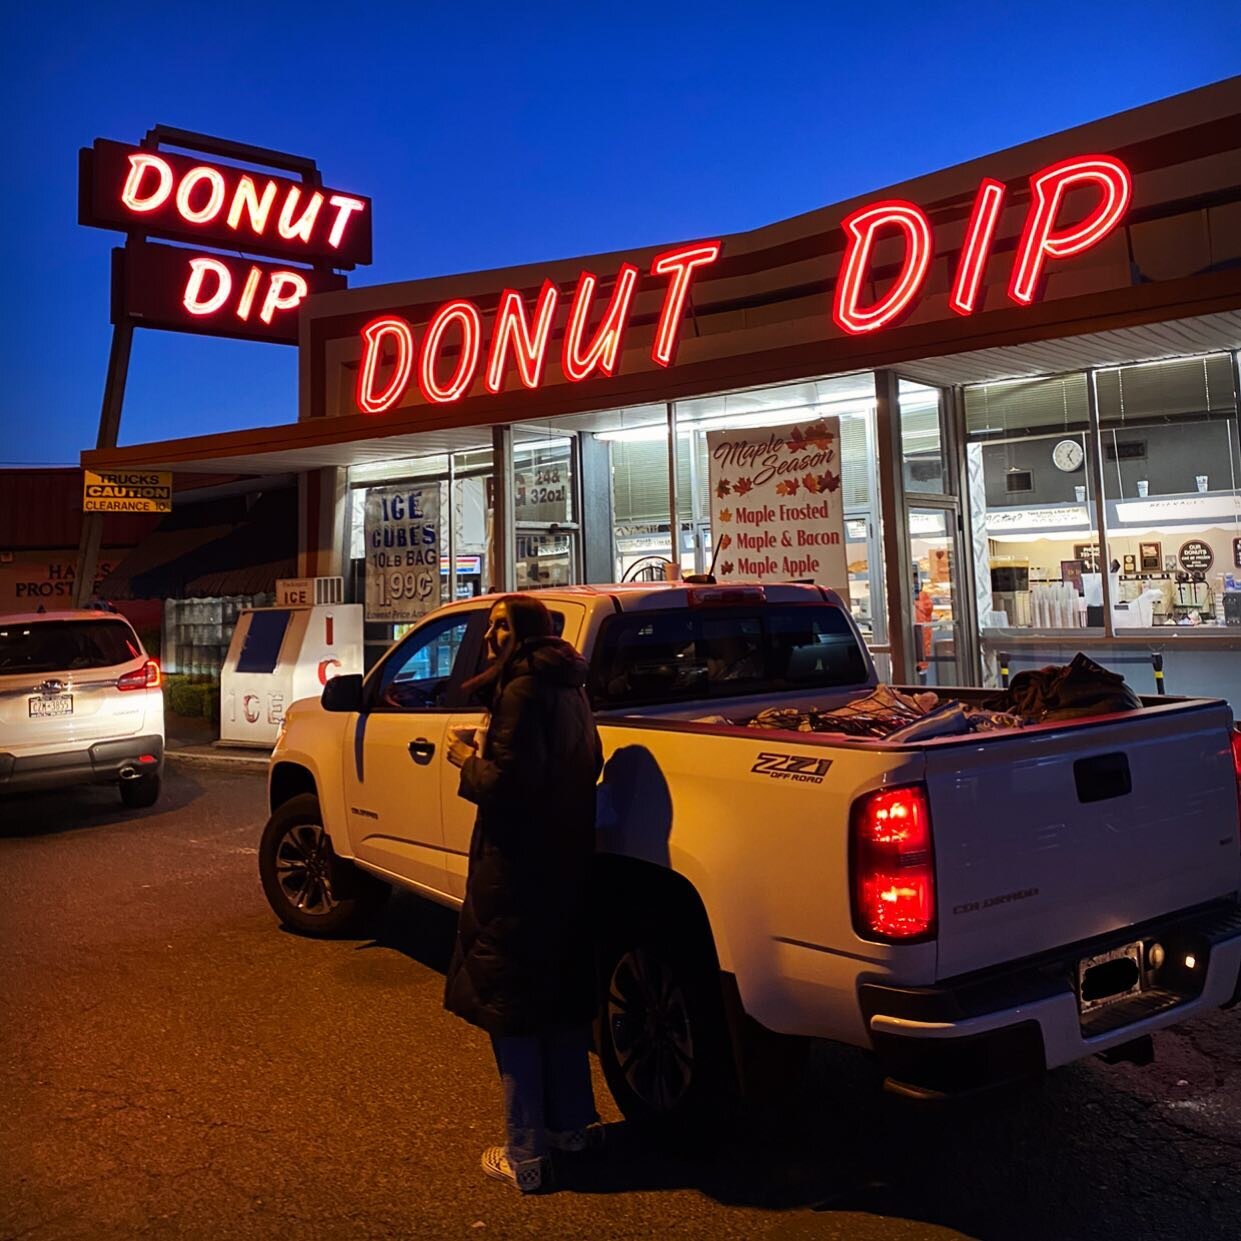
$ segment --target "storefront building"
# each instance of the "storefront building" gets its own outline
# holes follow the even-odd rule
[[[364,603],[371,656],[439,601],[486,592],[714,571],[718,579],[801,577],[836,588],[869,638],[883,674],[901,683],[982,683],[1085,650],[1150,693],[1161,661],[1169,692],[1224,694],[1241,710],[1241,440],[1237,437],[1241,332],[1241,77],[747,233],[577,259],[323,294],[306,302],[300,334],[300,417],[296,424],[82,454],[88,468],[144,467],[299,479],[299,574],[344,577],[346,598]],[[765,431],[806,446],[777,486],[779,506],[744,499],[758,479]],[[838,523],[840,534],[816,533],[821,516]]]

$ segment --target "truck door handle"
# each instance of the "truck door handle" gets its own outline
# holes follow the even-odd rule
[[[409,742],[408,748],[411,758],[420,765],[427,765],[431,760],[435,751],[435,745],[423,737]]]

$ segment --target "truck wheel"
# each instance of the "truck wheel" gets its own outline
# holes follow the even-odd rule
[[[708,1124],[721,1118],[735,1099],[736,1083],[716,961],[704,937],[679,919],[632,925],[607,940],[601,950],[600,1060],[611,1092],[626,1120],[673,1137],[701,1134]]]
[[[161,776],[156,774],[135,779],[121,781],[119,785],[120,799],[126,808],[147,808],[153,806],[159,798],[162,785]]]
[[[347,934],[363,925],[383,905],[389,891],[388,886],[335,855],[322,823],[322,815],[316,794],[300,794],[278,807],[266,824],[259,847],[259,871],[266,899],[284,925],[307,936],[322,937]]]

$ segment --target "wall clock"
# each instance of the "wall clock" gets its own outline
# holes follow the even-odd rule
[[[1071,439],[1065,439],[1058,442],[1053,449],[1052,454],[1053,464],[1060,470],[1064,472],[1073,472],[1081,468],[1084,461],[1084,451],[1082,445],[1079,441]]]

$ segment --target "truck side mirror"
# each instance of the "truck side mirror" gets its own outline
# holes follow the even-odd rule
[[[321,705],[326,711],[341,712],[360,712],[362,708],[362,695],[363,677],[359,673],[334,676],[326,682],[321,697]]]

